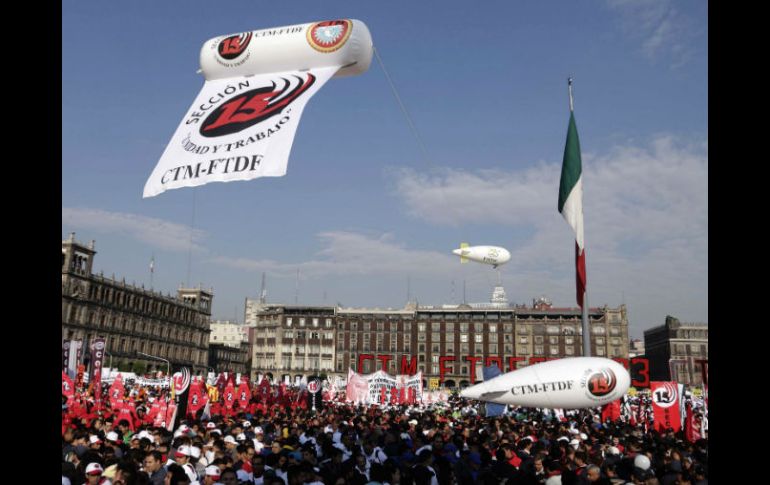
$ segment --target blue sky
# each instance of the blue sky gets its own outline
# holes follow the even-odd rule
[[[258,295],[262,271],[267,273],[269,301],[294,303],[298,268],[300,303],[400,307],[405,303],[409,278],[412,295],[425,305],[459,302],[465,280],[468,301],[487,301],[497,276],[488,266],[461,265],[450,252],[461,242],[506,246],[513,258],[501,272],[510,301],[524,303],[545,294],[558,306],[574,306],[573,238],[556,209],[558,182],[568,119],[566,77],[575,77],[575,114],[583,153],[584,197],[589,299],[591,306],[628,304],[632,337],[662,322],[668,313],[686,321],[707,321],[708,305],[708,88],[707,3],[700,1],[611,0],[592,2],[483,2],[483,8],[466,2],[354,2],[116,2],[70,1],[63,3],[62,74],[62,237],[75,230],[80,241],[97,240],[96,269],[149,287],[149,260],[155,254],[154,288],[173,293],[180,284],[189,282],[215,288],[214,318],[243,320],[243,299]],[[355,18],[367,23],[378,51],[425,144],[429,159],[424,157],[376,59],[364,75],[330,80],[308,103],[296,135],[286,176],[175,190],[144,200],[141,189],[203,82],[197,59],[203,42],[218,35],[335,18]]]

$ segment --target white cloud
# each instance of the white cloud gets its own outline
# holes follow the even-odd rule
[[[698,27],[695,20],[679,11],[672,0],[606,0],[606,4],[614,11],[620,15],[622,31],[633,39],[641,43],[641,52],[652,62],[667,56],[670,60],[671,65],[675,68],[687,63],[694,55],[695,47],[694,42],[703,32],[705,27]]]
[[[630,309],[648,326],[660,321],[660,312],[680,315],[684,319],[706,320],[707,309],[708,189],[707,143],[690,144],[661,135],[646,146],[618,146],[605,155],[583,157],[585,232],[587,250],[589,295],[592,304],[617,304],[623,293]],[[574,276],[572,272],[571,230],[556,210],[560,163],[541,163],[533,167],[506,171],[470,171],[446,170],[432,177],[406,169],[396,173],[396,190],[410,214],[429,223],[444,225],[485,224],[529,229],[534,235],[517,247],[509,248],[513,257],[506,270],[516,278],[508,290],[512,294],[534,295],[543,291],[550,292],[554,300],[573,301]]]
[[[289,263],[278,262],[273,260],[257,260],[246,258],[217,257],[209,259],[207,262],[248,271],[264,271],[275,276],[286,277],[295,277],[298,268],[302,278],[316,278],[328,276],[355,275],[403,275],[411,273],[434,277],[442,275],[450,264],[457,263],[455,256],[435,251],[409,249],[393,241],[392,235],[386,234],[376,237],[346,231],[329,231],[318,234],[322,247],[314,259]]]
[[[192,245],[192,251],[202,251],[203,247],[199,243],[205,237],[205,232],[199,229],[193,229],[191,234],[190,226],[130,213],[112,212],[97,209],[79,208],[62,208],[62,222],[63,228],[69,227],[110,234],[118,234],[157,248],[172,251],[189,251]]]

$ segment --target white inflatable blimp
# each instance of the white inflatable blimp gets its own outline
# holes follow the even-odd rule
[[[539,408],[556,408],[575,409],[601,406],[617,400],[625,395],[630,385],[630,375],[622,365],[610,359],[593,357],[576,357],[543,362],[503,374],[492,379],[469,387],[460,392],[461,397],[517,406]]]

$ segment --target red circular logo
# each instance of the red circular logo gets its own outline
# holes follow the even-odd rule
[[[612,370],[608,368],[604,368],[594,373],[587,379],[587,388],[591,394],[598,397],[605,396],[610,393],[615,389],[617,382],[616,376]]]
[[[252,37],[251,31],[246,33],[236,34],[228,37],[220,41],[217,49],[220,56],[225,59],[230,60],[235,59],[243,53],[247,47]]]
[[[308,382],[308,390],[309,392],[314,394],[318,392],[320,387],[320,385],[319,381],[315,380]]]
[[[344,20],[338,20],[319,22],[311,26],[307,31],[307,39],[309,43],[315,50],[326,53],[335,51],[342,47],[349,38],[352,31],[352,21],[346,19]]]

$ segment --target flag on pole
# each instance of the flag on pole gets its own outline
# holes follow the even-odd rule
[[[150,262],[149,268],[151,273],[155,272],[154,271],[154,255],[153,255]]]
[[[586,287],[586,275],[583,224],[583,204],[582,165],[579,141],[572,106],[570,102],[571,110],[560,181],[558,205],[558,210],[572,228],[576,236],[575,252],[576,266],[577,301],[582,309]]]

